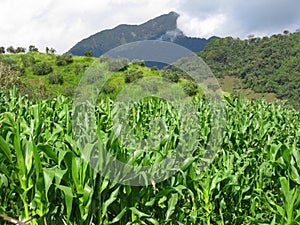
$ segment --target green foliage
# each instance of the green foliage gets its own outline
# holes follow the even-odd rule
[[[6,50],[7,52],[12,54],[16,53],[16,51],[14,47],[12,46],[8,47]]]
[[[0,54],[4,54],[5,52],[5,47],[1,46],[0,49]]]
[[[75,87],[71,86],[67,86],[66,89],[65,87],[62,94],[67,97],[73,97],[74,95]]]
[[[180,78],[178,74],[177,73],[170,70],[164,70],[162,76],[162,77],[171,81],[175,83],[176,83],[178,82]]]
[[[141,71],[127,71],[125,75],[125,83],[131,83],[143,77],[143,72]]]
[[[48,78],[49,82],[49,84],[57,84],[62,85],[64,82],[63,76],[59,73],[60,74],[50,74]]]
[[[68,53],[65,53],[65,54],[57,56],[56,59],[56,65],[59,66],[65,66],[69,64],[73,63],[73,58],[72,54]]]
[[[26,52],[26,48],[22,47],[17,47],[15,51],[15,53],[25,53]]]
[[[142,60],[134,59],[136,60],[132,60],[131,62],[133,65],[144,66],[145,66],[145,62]]]
[[[46,54],[55,54],[56,50],[55,49],[51,47],[52,48],[46,47],[45,51],[46,49]]]
[[[38,48],[33,45],[30,45],[28,49],[29,49],[29,52],[38,52]]]
[[[21,58],[21,62],[22,60],[23,67],[29,67],[35,64],[36,62],[35,58],[33,57],[35,56],[27,55],[22,55]]]
[[[109,71],[113,72],[124,71],[127,69],[129,62],[129,60],[124,58],[120,58],[116,59],[112,59],[108,60]]]
[[[299,59],[300,55],[300,32],[290,33],[286,30],[283,35],[280,34],[269,37],[257,38],[250,35],[248,40],[242,40],[229,37],[215,40],[208,44],[203,52],[199,54],[210,67],[216,76],[216,77],[221,78],[225,76],[235,76],[243,80],[244,88],[250,88],[259,93],[275,93],[277,98],[287,100],[296,107],[300,108],[300,63]]]
[[[107,84],[107,83],[103,86],[102,91],[106,94],[111,94],[115,91],[116,87],[114,85],[110,84]]]
[[[9,64],[0,61],[0,89],[3,90],[8,90],[13,87],[20,87],[23,85],[20,79],[21,73],[17,70],[13,69]]]
[[[197,83],[196,83],[192,81],[188,80],[185,84],[184,82],[183,88],[184,92],[189,96],[193,96],[197,94],[198,90],[198,86]]]
[[[209,103],[199,98],[193,99],[197,114],[196,122],[200,129],[197,138],[199,142],[192,155],[186,154],[183,166],[170,178],[160,183],[153,182],[147,186],[138,187],[118,184],[97,174],[82,156],[80,143],[87,135],[75,136],[72,129],[73,100],[59,96],[55,99],[31,101],[25,96],[16,96],[12,90],[8,95],[0,93],[0,205],[0,213],[21,221],[32,218],[31,224],[82,224],[231,224],[235,225],[246,224],[298,224],[300,213],[300,154],[300,117],[299,112],[288,109],[284,106],[257,101],[253,103],[242,98],[232,97],[225,97],[226,111],[226,122],[223,132],[222,144],[215,157],[206,170],[201,169],[204,151],[211,133],[211,109]],[[150,137],[160,126],[151,125],[151,120],[160,117],[166,120],[166,134],[165,138],[155,151],[147,151],[141,154],[134,149],[127,148],[118,141],[120,135],[112,132],[114,115],[118,110],[110,99],[101,99],[95,109],[97,133],[101,142],[97,141],[85,146],[85,151],[92,151],[98,146],[104,146],[117,158],[128,160],[134,165],[152,165],[170,152],[176,144],[176,138],[180,129],[182,115],[169,104],[159,99],[148,98],[129,107],[127,121],[136,137]],[[1,224],[9,224],[0,218]],[[92,128],[86,132],[95,132]]]
[[[39,63],[32,65],[32,70],[33,74],[38,75],[45,75],[50,74],[53,70],[51,63],[45,62],[41,62],[43,63]]]
[[[17,61],[13,58],[0,58],[0,62],[4,62],[3,63],[8,65],[10,68],[10,69],[15,71],[19,73],[20,77],[21,76],[25,74],[25,69],[17,64]]]
[[[88,65],[86,64],[75,64],[74,71],[75,74],[78,75],[84,73],[82,72],[86,72],[85,71],[88,67]]]

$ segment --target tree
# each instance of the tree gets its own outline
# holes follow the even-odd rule
[[[4,54],[5,52],[5,47],[0,47],[0,54]]]
[[[56,50],[55,49],[51,47],[49,50],[50,54],[55,54]]]
[[[287,36],[288,35],[291,33],[287,30],[284,30],[283,34]]]
[[[16,51],[14,47],[12,46],[11,46],[6,49],[8,53],[14,54],[15,52],[16,54]]]
[[[29,52],[38,52],[38,48],[33,45],[30,45],[29,48]]]
[[[51,47],[52,48],[46,47],[45,51],[46,49],[46,54],[53,54],[57,51],[55,49]]]
[[[17,53],[25,53],[26,52],[26,48],[22,47],[16,47],[18,48],[14,51]]]

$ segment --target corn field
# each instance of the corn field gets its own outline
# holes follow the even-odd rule
[[[212,162],[203,170],[201,166],[203,162],[202,151],[207,144],[211,129],[211,115],[206,99],[198,97],[193,99],[198,114],[197,123],[200,129],[196,138],[199,140],[194,152],[183,162],[183,166],[170,177],[159,183],[150,183],[146,186],[137,186],[123,185],[102,176],[94,170],[91,164],[82,155],[81,147],[93,148],[93,145],[81,146],[79,139],[74,137],[72,122],[72,100],[61,96],[54,99],[33,101],[25,97],[18,97],[13,90],[7,95],[0,95],[0,224],[119,224],[123,225],[138,224],[223,224],[289,224],[300,224],[300,113],[281,105],[268,103],[261,101],[251,102],[239,97],[225,97],[226,109],[226,124],[222,132],[222,142]],[[134,159],[130,158],[134,150],[123,148],[112,130],[113,102],[107,98],[98,101],[95,111],[97,125],[95,133],[100,137],[101,143],[120,160],[131,161],[135,165],[149,165],[168,155],[170,150],[176,145],[176,132],[180,115],[175,112],[164,102],[150,99],[134,106],[129,117],[129,123],[134,129],[134,134],[143,139],[151,128],[149,121],[153,115],[166,117],[169,136],[155,151],[138,154]]]

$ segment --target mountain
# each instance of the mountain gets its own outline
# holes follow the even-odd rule
[[[137,41],[148,40],[161,40],[166,41],[173,42],[189,49],[194,52],[198,52],[203,50],[206,44],[218,37],[211,37],[210,39],[194,38],[189,37],[185,36],[183,32],[177,28],[177,20],[180,15],[175,12],[171,12],[168,14],[162,15],[140,25],[120,25],[112,29],[102,31],[95,34],[87,38],[82,40],[68,51],[74,55],[83,55],[87,52],[92,52],[93,56],[97,57],[114,48],[124,44]]]

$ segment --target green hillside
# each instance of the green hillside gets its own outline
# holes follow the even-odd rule
[[[248,40],[242,40],[229,37],[215,40],[208,44],[203,52],[198,53],[210,67],[216,76],[225,82],[228,76],[238,78],[242,84],[238,89],[242,89],[246,90],[250,88],[256,93],[265,94],[274,94],[276,98],[287,100],[296,107],[300,107],[299,101],[300,97],[300,32],[290,33],[286,30],[283,34],[279,34],[268,37],[261,38],[250,36]]]
[[[10,66],[11,70],[17,73],[23,86],[22,87],[24,94],[35,95],[42,97],[47,97],[56,96],[59,94],[72,95],[72,90],[78,83],[85,71],[96,59],[91,57],[82,57],[67,55],[58,55],[35,52],[29,52],[25,54],[6,54],[0,55],[0,62]]]
[[[1,70],[3,75],[0,78],[0,86],[10,88],[15,84],[22,95],[28,95],[37,98],[50,98],[60,95],[69,96],[73,96],[74,92],[80,81],[86,74],[89,69],[93,69],[98,64],[109,64],[108,70],[113,73],[112,77],[107,81],[99,96],[114,98],[123,89],[135,81],[141,78],[154,77],[171,81],[170,85],[175,89],[179,87],[183,89],[188,96],[196,95],[197,93],[201,94],[201,88],[194,82],[171,70],[158,70],[156,67],[150,68],[144,66],[144,62],[138,60],[131,62],[126,59],[112,59],[105,57],[97,58],[82,56],[73,56],[70,54],[56,55],[35,52],[31,52],[24,54],[10,54],[0,55],[0,62],[2,66]],[[99,77],[96,73],[95,77],[89,77],[91,83],[95,82]],[[144,89],[151,89],[153,85],[148,83]],[[102,73],[103,71],[97,71],[97,73]],[[5,83],[10,80],[12,83]],[[159,91],[164,91],[162,87]],[[5,72],[5,67],[7,68]]]
[[[300,89],[300,32],[290,33],[285,30],[284,34],[280,34],[269,37],[257,38],[250,36],[248,40],[235,39],[230,37],[217,39],[208,44],[204,51],[200,52],[199,56],[208,64],[218,80],[224,93],[240,93],[250,99],[265,99],[269,101],[282,100],[287,100],[289,104],[299,109]],[[8,81],[13,83],[13,74],[18,78],[15,82],[23,94],[45,98],[56,96],[60,94],[67,96],[72,96],[74,91],[85,72],[89,68],[99,59],[85,56],[74,56],[68,53],[61,55],[48,54],[36,52],[30,52],[25,54],[0,54],[0,62],[3,65],[8,65],[11,73],[3,72],[0,78],[0,86],[9,86]],[[155,68],[146,68],[142,62],[129,62],[125,60],[126,67],[119,71],[114,71],[115,73],[104,88],[102,95],[109,96],[113,98],[117,95],[119,91],[138,78],[151,76],[164,77],[183,87],[188,95],[195,95],[201,91],[187,76],[177,69],[173,67],[168,67],[163,70],[158,70]],[[10,74],[11,79],[8,79],[6,74]],[[119,62],[114,62],[117,66]],[[130,82],[125,82],[127,78]]]

